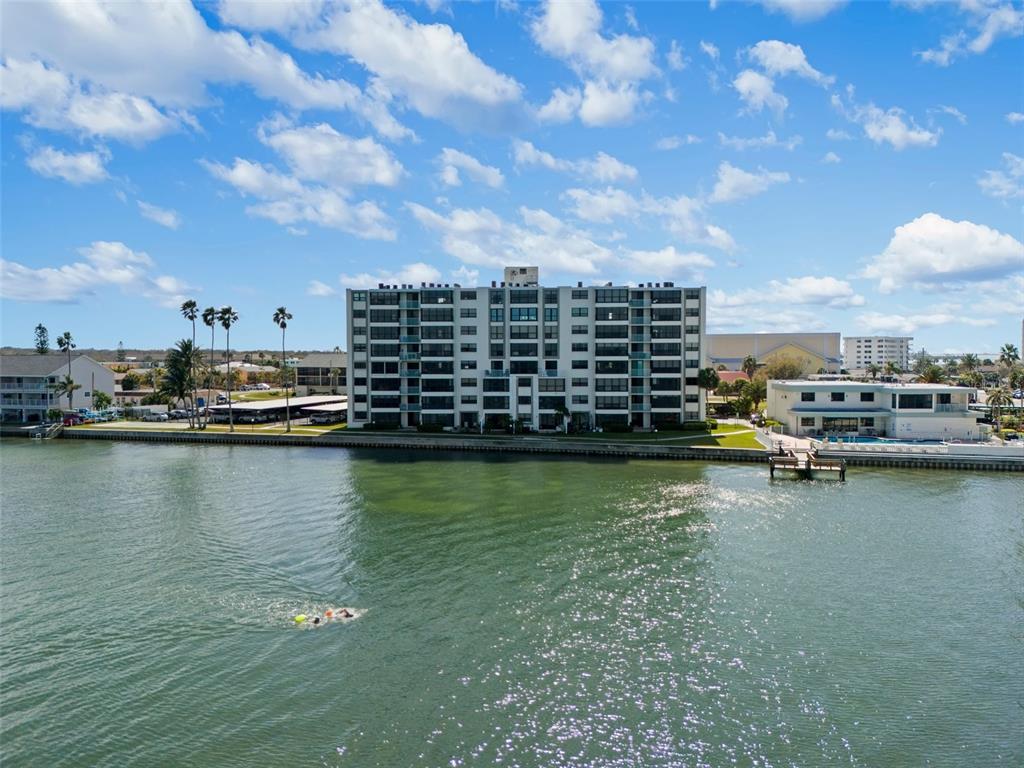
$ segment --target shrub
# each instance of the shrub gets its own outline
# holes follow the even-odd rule
[[[380,431],[398,430],[401,425],[397,423],[367,422],[364,428],[369,430]]]
[[[716,415],[721,418],[726,418],[734,416],[736,412],[736,408],[734,403],[730,401],[716,404],[712,407]]]
[[[444,431],[444,426],[440,424],[422,423],[417,426],[417,432],[428,433],[440,433]]]
[[[718,425],[717,421],[714,419],[707,419],[705,422],[706,429],[710,431],[716,429]]]
[[[610,423],[612,424],[602,425],[602,431],[609,433],[623,433],[632,432],[634,428],[630,425],[621,423]]]

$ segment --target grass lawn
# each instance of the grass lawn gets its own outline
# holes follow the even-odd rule
[[[685,431],[634,432],[618,433],[611,432],[597,433],[582,433],[557,436],[563,439],[590,439],[603,441],[650,442],[690,444],[702,444],[696,441],[703,436],[712,437],[736,432],[749,431],[749,427],[736,424],[722,424],[709,432],[700,430]]]
[[[737,434],[721,433],[708,434],[681,444],[695,446],[711,446],[731,448],[743,448],[765,450],[764,446],[756,440],[755,433],[751,432],[742,432]]]

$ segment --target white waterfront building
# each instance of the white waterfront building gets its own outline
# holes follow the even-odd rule
[[[771,380],[767,385],[767,417],[783,423],[786,433],[796,435],[864,435],[917,440],[952,439],[959,440],[978,440],[980,435],[976,413],[968,410],[969,398],[977,391],[971,388],[934,384],[901,384],[842,381]]]
[[[910,345],[914,338],[902,336],[859,336],[844,338],[844,364],[847,369],[864,369],[873,364],[883,366],[892,361],[902,370],[908,370],[910,366]]]
[[[535,267],[512,267],[504,275],[514,279],[474,288],[448,284],[379,285],[374,290],[347,289],[349,425],[358,428],[369,423],[412,427],[429,424],[446,428],[496,426],[518,421],[537,430],[559,429],[566,418],[579,428],[618,425],[645,428],[704,419],[705,394],[696,384],[704,347],[706,288],[681,288],[670,282],[623,285],[543,287]]]
[[[68,356],[64,353],[0,355],[0,398],[3,422],[38,423],[44,420],[49,409],[65,409],[69,407],[69,398],[65,395],[58,399],[53,390],[54,386],[68,375]],[[72,404],[77,408],[93,409],[93,397],[96,392],[103,392],[114,398],[114,372],[86,355],[78,353],[71,356],[70,376],[81,388],[73,393]]]

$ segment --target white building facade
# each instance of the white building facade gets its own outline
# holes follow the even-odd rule
[[[59,398],[53,392],[54,385],[68,375],[67,355],[62,354],[0,355],[0,401],[3,422],[33,423],[44,422],[48,409],[68,409],[70,400],[66,395]],[[96,392],[103,392],[114,398],[114,372],[84,354],[72,354],[69,376],[82,388],[75,390],[71,404],[76,408],[94,409],[93,400]]]
[[[976,414],[968,410],[969,398],[976,391],[970,388],[933,384],[899,384],[841,381],[769,381],[767,387],[767,416],[782,423],[786,432],[793,435],[875,436],[912,440],[978,440],[980,435]]]
[[[670,282],[637,286],[545,287],[538,284],[535,268],[517,268],[508,275],[522,275],[528,282],[495,282],[489,287],[465,288],[454,284],[380,285],[374,290],[347,290],[349,425],[356,428],[370,424],[409,428],[427,424],[445,428],[499,427],[512,421],[537,430],[558,429],[568,421],[578,428],[618,425],[648,428],[704,419],[705,395],[696,384],[704,343],[706,288],[679,288]]]
[[[864,369],[873,364],[883,366],[890,362],[894,363],[902,370],[908,370],[910,366],[910,348],[913,337],[871,336],[864,337],[844,337],[844,364],[847,369]]]

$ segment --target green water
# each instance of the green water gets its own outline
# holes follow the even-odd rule
[[[1024,482],[1011,475],[852,469],[848,483],[768,481],[766,469],[747,465],[582,461],[308,449],[7,441],[0,449],[0,599],[0,761],[5,766],[727,766],[1020,766],[1024,761]],[[361,618],[319,629],[296,628],[289,617],[333,605],[355,606]]]

